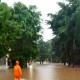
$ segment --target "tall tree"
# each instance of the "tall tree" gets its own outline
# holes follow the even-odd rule
[[[18,29],[17,33],[17,37],[15,46],[13,47],[14,49],[14,53],[16,50],[16,54],[14,55],[19,55],[15,57],[18,59],[20,59],[24,58],[25,60],[23,61],[28,60],[31,58],[29,57],[35,58],[35,57],[38,52],[37,43],[38,37],[39,39],[39,34],[38,33],[40,30],[41,29],[40,22],[41,19],[40,18],[41,15],[39,11],[37,11],[37,7],[35,6],[31,6],[27,7],[23,4],[19,2],[17,3],[15,3],[13,8],[11,9],[12,13],[11,19],[12,21],[16,21],[18,24],[17,29]]]
[[[53,45],[57,42],[58,50],[56,51],[56,47],[54,51],[59,53],[61,54],[62,60],[64,63],[67,62],[70,64],[68,65],[73,64],[73,65],[75,64],[79,64],[79,60],[80,61],[78,57],[79,56],[78,51],[79,53],[79,41],[78,43],[79,37],[76,36],[79,35],[79,31],[77,30],[80,30],[78,27],[80,26],[78,25],[77,27],[77,25],[79,18],[78,11],[79,13],[79,1],[77,0],[66,0],[70,3],[67,3],[67,4],[59,2],[58,4],[61,8],[57,14],[53,15],[54,14],[49,14],[51,17],[51,21],[48,21],[48,24],[52,26],[51,27],[54,32],[54,34],[57,36],[54,38],[58,37],[58,41],[57,39]]]
[[[6,3],[0,3],[0,57],[5,56],[3,55],[7,54],[9,47],[9,41],[7,40],[8,36],[8,31],[7,27],[9,27],[7,25],[11,14],[10,9]]]
[[[0,57],[4,56],[5,54],[9,53],[11,58],[17,60],[15,59],[22,61],[22,65],[25,66],[27,60],[29,60],[32,56],[32,58],[36,58],[35,57],[38,52],[37,41],[40,35],[38,34],[41,28],[40,22],[41,24],[41,17],[40,19],[41,14],[37,9],[37,7],[36,6],[32,6],[26,7],[23,3],[19,2],[17,3],[16,3],[12,6],[14,7],[7,7],[9,6],[5,3],[0,3],[0,49],[1,47],[0,51],[1,49],[0,53],[1,51]],[[10,52],[7,50],[11,49],[11,51]]]

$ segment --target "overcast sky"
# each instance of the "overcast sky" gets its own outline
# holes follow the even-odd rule
[[[42,15],[42,19],[44,20],[42,24],[42,25],[44,29],[43,32],[44,30],[43,37],[44,41],[46,41],[50,39],[52,39],[53,35],[52,36],[52,32],[49,28],[48,30],[49,26],[45,25],[45,20],[48,20],[50,18],[46,16],[48,15],[46,14],[51,13],[57,13],[55,12],[59,11],[60,8],[57,4],[57,2],[62,2],[65,0],[2,0],[0,1],[8,3],[9,6],[12,6],[14,2],[18,2],[19,1],[23,3],[27,6],[32,5],[36,5],[38,9],[38,11],[41,11]]]

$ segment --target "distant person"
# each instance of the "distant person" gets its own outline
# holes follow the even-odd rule
[[[30,66],[32,63],[32,59],[30,59],[29,64]]]
[[[20,66],[19,65],[19,61],[16,61],[16,65],[14,67],[14,80],[20,80],[20,79],[22,75],[22,71]]]
[[[40,56],[40,64],[43,64],[43,60],[44,61],[42,56]]]

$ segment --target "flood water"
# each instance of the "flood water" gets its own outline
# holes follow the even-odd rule
[[[62,64],[52,63],[54,64],[49,63],[45,63],[42,65],[41,63],[41,65],[38,63],[33,64],[32,66],[30,66],[26,69],[27,68],[23,69],[22,68],[23,74],[24,75],[20,78],[23,80],[23,79],[28,80],[80,80],[80,68],[73,68],[65,66]],[[0,69],[0,80],[14,80],[13,75],[13,69]]]

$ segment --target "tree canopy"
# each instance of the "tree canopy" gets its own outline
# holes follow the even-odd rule
[[[31,58],[35,58],[36,54],[38,53],[37,40],[39,39],[40,35],[38,34],[41,29],[41,13],[38,11],[36,6],[35,5],[31,5],[28,7],[24,5],[24,4],[20,2],[14,3],[15,4],[11,7],[9,7],[6,3],[2,3],[1,1],[0,6],[0,57],[1,57],[7,54],[8,53],[12,59],[19,60],[23,61],[26,65],[26,61],[30,59]],[[11,51],[8,50],[11,49]]]
[[[53,44],[53,49],[56,55],[57,54],[59,55],[62,62],[64,62],[65,65],[66,61],[69,65],[73,65],[73,67],[76,63],[78,65],[80,61],[80,36],[79,38],[80,34],[80,13],[79,15],[80,11],[79,0],[65,0],[69,2],[67,4],[60,2],[58,4],[61,8],[58,13],[54,14],[51,13],[47,15],[50,16],[51,20],[50,19],[47,23],[51,26],[50,27],[53,31],[53,33],[57,36],[53,39],[53,43],[52,46]]]

